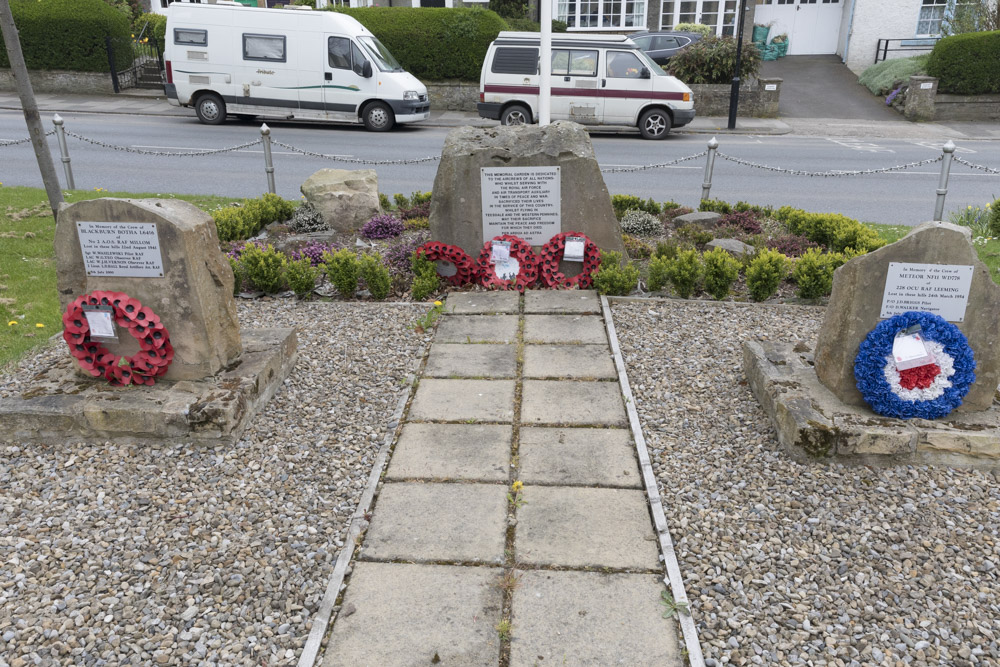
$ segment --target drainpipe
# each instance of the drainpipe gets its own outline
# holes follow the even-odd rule
[[[850,41],[853,30],[853,21],[856,3],[857,0],[851,0],[851,4],[849,16],[847,34],[845,38],[843,56],[843,62],[847,64],[850,45]]]

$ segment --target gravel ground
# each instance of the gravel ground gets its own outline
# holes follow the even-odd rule
[[[299,359],[293,374],[238,444],[230,447],[139,447],[6,443],[0,449],[0,666],[137,664],[294,665],[309,633],[311,618],[333,570],[350,517],[360,497],[407,375],[429,339],[412,332],[411,325],[426,306],[321,303],[303,304],[283,299],[239,303],[242,327],[299,326]],[[57,345],[22,363],[20,374],[25,375],[65,349]],[[0,376],[0,398],[17,390],[19,379],[14,375]]]
[[[707,664],[773,664],[1000,665],[1000,473],[913,466],[877,469],[833,464],[799,465],[782,452],[767,417],[750,392],[742,371],[741,341],[753,338],[814,341],[822,319],[823,309],[652,300],[614,303],[612,311],[656,472]]]

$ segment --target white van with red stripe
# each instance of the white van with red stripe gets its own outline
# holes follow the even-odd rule
[[[691,90],[684,83],[669,75],[625,35],[562,34],[552,34],[550,115],[552,120],[569,120],[587,125],[635,125],[645,139],[662,139],[672,129],[692,122],[695,114]],[[538,115],[540,34],[503,31],[490,46],[481,71],[479,113],[481,117],[500,120],[505,126],[536,122]]]

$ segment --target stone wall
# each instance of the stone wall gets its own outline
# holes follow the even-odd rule
[[[432,110],[443,110],[477,112],[476,104],[479,100],[479,82],[466,82],[454,80],[452,81],[430,82],[423,82],[427,87]]]
[[[761,78],[741,85],[738,110],[738,115],[745,117],[777,117],[782,78]],[[730,102],[731,84],[693,84],[688,87],[692,89],[697,116],[728,116]]]
[[[909,80],[905,104],[903,111],[906,119],[916,121],[1000,121],[1000,94],[974,95],[956,95],[939,93],[937,89],[938,82],[936,78],[924,76],[911,76]]]
[[[29,76],[33,91],[37,93],[68,94],[114,94],[113,84],[109,73],[83,72],[51,70],[31,70]],[[13,77],[9,69],[0,69],[0,92],[16,92],[16,85]]]

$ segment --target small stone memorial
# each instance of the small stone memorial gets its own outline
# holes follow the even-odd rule
[[[32,379],[21,394],[0,404],[0,421],[9,426],[3,436],[26,441],[105,440],[149,442],[184,440],[223,442],[237,439],[254,414],[269,400],[294,365],[297,338],[293,329],[240,330],[234,301],[232,271],[221,252],[214,222],[208,214],[185,202],[174,200],[129,200],[108,198],[63,205],[58,214],[55,237],[58,292],[63,313],[65,354]]]
[[[529,126],[486,128],[463,127],[452,130],[446,139],[434,185],[430,216],[431,237],[435,241],[459,247],[474,258],[479,255],[485,242],[499,235],[508,234],[522,238],[537,250],[560,232],[574,231],[585,234],[602,250],[624,251],[620,227],[610,203],[610,197],[599,168],[588,133],[581,125],[564,121],[557,121],[545,127]]]
[[[805,340],[797,343],[750,342],[744,343],[744,368],[754,394],[771,417],[783,446],[795,456],[828,456],[908,462],[942,462],[951,464],[1000,465],[1000,411],[995,403],[1000,375],[1000,288],[991,279],[988,268],[979,260],[968,228],[931,221],[918,226],[900,241],[850,261],[836,271],[833,289],[815,347]]]

